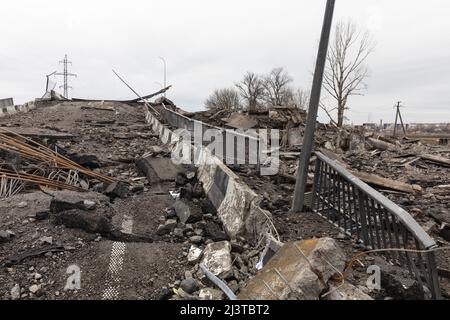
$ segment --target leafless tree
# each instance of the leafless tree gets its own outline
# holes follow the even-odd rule
[[[290,86],[293,80],[286,71],[282,68],[274,68],[270,73],[265,76],[263,80],[264,92],[264,100],[268,106],[286,106],[290,105],[293,101],[294,95],[292,88]]]
[[[261,105],[261,103],[264,97],[264,89],[263,82],[260,77],[260,76],[252,72],[247,72],[244,76],[243,80],[240,82],[234,85],[239,89],[241,96],[245,102],[249,112],[252,112],[258,109]]]
[[[309,101],[310,95],[308,91],[301,88],[300,88],[296,90],[294,94],[294,103],[296,107],[303,110],[307,110],[308,108]]]
[[[336,107],[329,109],[324,108],[327,114],[337,110],[337,120],[336,124],[341,128],[344,123],[344,116],[345,112],[348,108],[347,104],[350,96],[363,94],[367,87],[364,81],[369,75],[369,70],[365,63],[368,57],[373,51],[375,47],[375,43],[368,31],[362,33],[352,21],[347,22],[339,22],[336,26],[332,42],[331,41],[327,59],[327,65],[324,77],[324,88],[327,92],[336,102]]]
[[[241,106],[239,94],[234,88],[225,88],[223,89],[216,89],[205,102],[206,109],[211,110],[226,110],[231,111],[240,110]]]

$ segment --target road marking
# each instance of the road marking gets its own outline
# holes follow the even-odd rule
[[[120,284],[121,278],[121,274],[123,267],[123,261],[126,249],[126,244],[122,242],[114,242],[112,245],[110,260],[108,271],[106,278],[106,287],[103,293],[102,300],[116,300],[119,296],[119,292],[118,287]],[[133,220],[132,216],[125,214],[123,218],[122,227],[122,232],[128,234],[132,234]]]

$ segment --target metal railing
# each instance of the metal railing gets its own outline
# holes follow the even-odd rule
[[[410,214],[381,194],[357,178],[336,162],[317,152],[314,183],[311,200],[311,209],[329,221],[348,235],[363,243],[368,250],[389,249],[405,249],[413,251],[387,251],[383,253],[387,260],[408,270],[409,274],[418,281],[426,297],[425,286],[429,290],[433,299],[437,299],[441,297],[436,264],[434,252],[416,252],[420,251],[427,251],[437,247],[436,243],[413,218]]]

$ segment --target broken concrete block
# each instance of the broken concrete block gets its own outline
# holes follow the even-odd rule
[[[284,300],[288,299],[305,300],[318,300],[322,291],[326,288],[326,284],[330,278],[339,272],[343,271],[346,259],[344,254],[337,244],[335,240],[326,238],[287,243],[272,258],[257,276],[250,280],[248,284],[241,292],[239,296],[239,300]]]
[[[355,300],[360,301],[373,300],[373,298],[368,295],[358,288],[351,284],[346,282],[342,285],[339,283],[331,285],[329,289],[330,291],[329,295],[325,298],[328,300]]]
[[[231,247],[230,242],[226,241],[221,241],[223,242],[218,242],[207,245],[203,253],[202,263],[210,272],[219,277],[224,275],[232,270]]]
[[[188,220],[191,214],[189,206],[181,200],[178,199],[174,204],[173,207],[181,223],[186,223]]]
[[[101,213],[89,212],[82,210],[76,209],[61,212],[55,215],[55,224],[59,225],[63,225],[69,228],[74,228],[81,229],[87,232],[92,233],[99,233],[103,234],[111,232],[113,228],[110,220]]]
[[[205,288],[200,290],[199,297],[202,300],[223,300],[224,298],[224,294],[222,291],[210,288]]]
[[[84,207],[88,210],[94,210],[96,207],[96,202],[89,200],[85,200],[83,201]]]
[[[156,233],[156,234],[160,236],[169,234],[171,232],[177,227],[177,221],[174,219],[170,219],[166,221],[164,225],[160,225],[157,230]]]
[[[119,181],[117,181],[108,185],[105,191],[106,195],[113,199],[118,198],[125,198],[128,194],[129,190],[128,186],[124,183]]]
[[[42,286],[40,285],[35,285],[37,284],[33,285],[29,287],[29,291],[33,294],[39,296],[41,292],[42,288]]]
[[[18,208],[24,208],[28,206],[28,203],[26,202],[21,202],[18,204]]]
[[[11,300],[19,300],[21,296],[21,289],[19,285],[20,284],[15,284],[15,285],[11,290],[10,292]]]
[[[260,268],[257,267],[258,270],[266,265],[270,260],[279,250],[283,245],[284,244],[278,241],[270,235],[268,233],[266,236],[266,246],[262,254],[261,260],[260,260],[259,264]]]
[[[46,245],[52,245],[53,243],[53,238],[49,236],[44,236],[45,237],[41,237],[39,240],[40,243]]]
[[[198,262],[203,252],[201,249],[193,245],[192,245],[189,250],[188,254],[187,259],[189,263],[194,263]]]
[[[190,242],[195,244],[199,244],[203,241],[203,237],[201,236],[195,235],[197,236],[193,236],[189,238],[189,240]]]
[[[175,165],[170,158],[157,158],[148,157],[139,159],[136,163],[137,167],[146,175],[149,181],[155,180],[155,178],[161,182],[168,181],[174,181],[178,173],[182,171],[181,167]]]
[[[8,230],[4,231],[5,230],[0,230],[0,243],[3,243],[11,241],[14,236],[16,236],[12,232]]]

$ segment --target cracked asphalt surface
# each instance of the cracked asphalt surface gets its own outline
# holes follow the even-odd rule
[[[145,185],[143,191],[132,193],[127,199],[117,199],[110,205],[113,212],[112,223],[120,229],[124,219],[128,219],[134,233],[143,234],[156,238],[152,243],[125,243],[123,253],[115,263],[111,275],[111,266],[113,262],[114,242],[95,234],[90,234],[78,229],[71,229],[55,225],[48,219],[41,221],[35,219],[36,212],[48,210],[51,197],[40,191],[20,194],[0,202],[0,225],[16,234],[11,242],[0,244],[0,263],[28,250],[45,247],[43,240],[51,238],[51,244],[64,246],[64,250],[28,258],[12,266],[0,268],[0,299],[10,299],[11,288],[19,284],[21,299],[158,299],[162,287],[174,282],[184,271],[183,244],[160,239],[154,234],[164,215],[164,211],[173,201],[168,192],[174,188],[174,182],[158,183],[144,179]],[[129,182],[141,176],[133,161],[144,154],[149,147],[160,145],[159,139],[153,135],[145,122],[143,107],[120,104],[97,103],[88,105],[95,107],[112,107],[113,110],[84,109],[89,103],[64,102],[56,105],[37,109],[25,114],[19,114],[0,119],[0,125],[12,130],[17,127],[30,129],[39,128],[74,135],[75,138],[50,141],[71,152],[97,156],[101,163],[100,172]],[[77,290],[64,290],[70,276],[67,272],[69,267],[74,265],[79,266],[81,273],[81,288]],[[111,285],[111,276],[115,293],[111,296],[105,293]],[[38,285],[41,289],[34,294],[30,289],[34,285]]]

